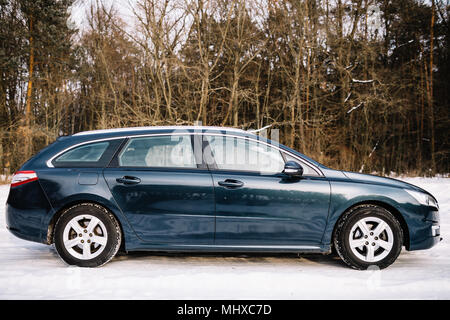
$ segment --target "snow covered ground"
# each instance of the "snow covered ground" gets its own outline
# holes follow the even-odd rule
[[[450,178],[402,178],[404,180],[422,187],[436,196],[440,204],[442,242],[430,250],[411,252],[403,251],[396,262],[385,270],[355,271],[343,265],[336,257],[317,255],[306,255],[300,258],[293,255],[265,256],[177,255],[159,255],[148,253],[137,253],[117,257],[102,268],[88,269],[67,266],[59,258],[54,247],[20,240],[9,233],[5,227],[4,206],[10,186],[0,185],[0,299],[317,299],[450,299]]]

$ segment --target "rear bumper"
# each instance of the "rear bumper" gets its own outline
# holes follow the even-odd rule
[[[52,209],[40,186],[39,181],[35,181],[26,184],[11,188],[6,205],[6,224],[7,228],[11,233],[20,238],[31,241],[43,243],[47,243],[47,230],[48,226],[45,222],[45,219],[51,211]]]
[[[26,240],[42,243],[47,243],[46,238],[46,230],[43,230],[42,225],[42,216],[46,213],[36,209],[32,210],[23,210],[15,208],[7,204],[6,207],[6,228],[14,235],[19,238]]]
[[[40,235],[39,236],[27,234],[22,232],[18,229],[14,228],[15,227],[6,226],[7,229],[15,236],[21,239],[30,241],[42,243],[47,243],[42,241]]]

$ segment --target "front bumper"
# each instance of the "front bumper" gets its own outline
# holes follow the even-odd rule
[[[425,239],[420,242],[415,243],[413,247],[412,244],[409,250],[411,251],[414,250],[421,250],[428,249],[434,246],[439,243],[442,239],[442,237],[440,236],[433,236]]]
[[[420,225],[416,226],[415,227],[412,234],[410,234],[410,245],[409,250],[421,250],[428,249],[434,246],[439,243],[442,239],[440,231],[440,222],[439,211],[434,208],[431,208],[426,211],[425,218],[420,220]]]

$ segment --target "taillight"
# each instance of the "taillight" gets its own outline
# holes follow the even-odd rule
[[[11,187],[15,187],[21,185],[34,181],[39,180],[35,171],[17,171],[13,176],[12,178]]]

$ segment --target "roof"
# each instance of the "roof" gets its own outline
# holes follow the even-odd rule
[[[72,136],[79,136],[99,134],[128,133],[135,133],[145,131],[149,132],[154,131],[159,131],[190,130],[188,131],[197,130],[203,130],[226,131],[230,131],[242,133],[247,133],[247,131],[241,129],[228,127],[206,126],[149,126],[145,127],[131,127],[123,128],[107,129],[87,131],[79,132]]]

